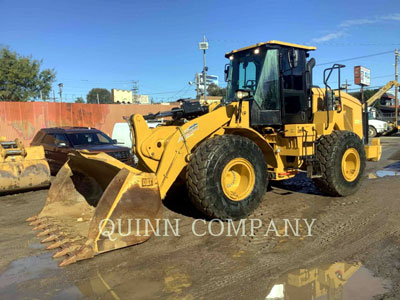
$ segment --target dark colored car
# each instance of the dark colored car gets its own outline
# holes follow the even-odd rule
[[[68,158],[68,153],[72,150],[80,150],[85,149],[95,153],[103,152],[129,165],[133,165],[133,158],[130,148],[116,145],[116,141],[112,139],[104,133],[97,129],[85,127],[57,127],[55,128],[44,128],[39,131],[38,132],[31,143],[31,146],[43,145],[45,151],[45,155],[50,167],[52,174],[56,174],[60,168],[64,165]]]

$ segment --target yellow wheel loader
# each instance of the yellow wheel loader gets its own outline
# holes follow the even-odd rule
[[[298,172],[305,172],[323,192],[335,196],[346,196],[355,193],[363,179],[366,159],[379,160],[381,153],[379,139],[368,140],[368,135],[364,133],[368,128],[367,117],[360,102],[353,97],[329,86],[329,78],[334,74],[338,74],[340,88],[340,69],[345,66],[336,65],[324,71],[325,88],[313,87],[312,82],[312,72],[316,59],[308,59],[309,52],[317,48],[275,41],[270,41],[230,52],[225,55],[230,61],[225,70],[228,85],[226,101],[203,106],[199,101],[183,101],[181,106],[170,111],[144,116],[136,114],[129,118],[134,152],[139,159],[138,167],[132,168],[103,153],[98,154],[82,151],[71,154],[68,161],[60,171],[50,189],[45,207],[38,215],[27,219],[35,228],[42,231],[37,235],[46,237],[42,242],[53,242],[47,248],[60,250],[53,256],[65,258],[59,264],[63,266],[111,250],[143,242],[150,237],[149,228],[157,228],[162,208],[161,201],[174,183],[182,179],[186,181],[191,201],[205,216],[224,220],[245,218],[256,209],[265,196],[269,180],[283,180],[294,177]],[[163,118],[171,117],[163,126],[151,129],[146,125],[146,119]]]
[[[26,147],[17,139],[14,141],[7,141],[5,137],[0,137],[0,192],[1,194],[41,187],[50,186],[50,171],[49,166],[45,158],[44,150],[42,146],[32,147]]]

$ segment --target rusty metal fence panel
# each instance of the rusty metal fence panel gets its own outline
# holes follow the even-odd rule
[[[159,111],[164,111],[172,109],[175,105],[147,104],[149,105],[139,104],[122,105],[116,104],[91,104],[69,103],[29,102],[0,102],[0,136],[4,136],[8,139],[12,140],[19,137],[27,146],[31,142],[34,136],[39,129],[48,127],[65,126],[82,126],[93,127],[101,130],[111,136],[114,124],[120,122],[124,122],[123,117],[138,113],[141,114],[155,113]]]

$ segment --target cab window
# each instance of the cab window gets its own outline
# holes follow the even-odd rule
[[[281,50],[282,87],[282,91],[283,111],[285,123],[302,123],[307,122],[307,98],[305,92],[305,51],[298,49],[289,49],[285,48]]]
[[[264,62],[260,77],[258,83],[254,99],[262,110],[280,110],[280,98],[279,75],[279,53],[277,49],[272,49],[267,51]]]

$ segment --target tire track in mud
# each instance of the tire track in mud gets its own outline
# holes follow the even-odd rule
[[[216,294],[221,295],[220,290],[229,286],[228,290],[237,289],[231,282],[252,282],[251,278],[266,276],[266,286],[268,275],[276,269],[280,275],[297,266],[308,265],[322,261],[327,262],[350,260],[354,257],[360,257],[359,253],[365,252],[367,248],[373,247],[376,242],[383,240],[397,231],[390,227],[394,226],[387,222],[388,218],[396,215],[393,211],[393,205],[385,206],[383,201],[376,201],[380,196],[376,188],[383,181],[379,180],[370,184],[363,192],[347,198],[334,198],[330,204],[324,208],[318,216],[319,221],[316,225],[313,238],[299,242],[289,239],[283,246],[279,243],[272,247],[266,247],[262,245],[263,236],[258,232],[256,239],[246,245],[248,250],[256,254],[258,258],[254,264],[232,274],[213,277],[210,283],[204,285],[204,293],[192,294],[206,298]],[[265,204],[252,216],[256,217],[264,215]],[[391,199],[396,199],[396,193],[392,191]],[[288,213],[288,208],[280,211]],[[310,253],[314,254],[310,258]]]
[[[143,244],[103,254],[84,262],[71,265],[62,270],[70,284],[77,284],[83,280],[88,280],[98,269],[104,274],[114,272],[123,283],[116,283],[113,288],[123,289],[129,282],[128,278],[139,279],[143,277],[158,280],[164,280],[164,270],[171,266],[186,274],[190,281],[190,285],[181,291],[180,296],[189,295],[194,299],[264,299],[272,285],[286,272],[297,268],[338,261],[356,261],[368,259],[372,252],[378,258],[383,247],[393,245],[387,240],[394,236],[399,246],[400,210],[398,202],[398,188],[400,179],[392,178],[384,179],[366,180],[362,188],[356,195],[345,198],[331,198],[311,193],[295,192],[303,185],[302,181],[292,182],[286,190],[284,185],[277,187],[273,187],[259,207],[249,218],[259,218],[263,220],[263,227],[257,230],[254,237],[197,237],[193,235],[191,228],[193,221],[201,217],[189,208],[185,209],[165,207],[164,218],[173,219],[180,218],[180,237],[154,237]],[[318,218],[313,228],[313,236],[301,240],[297,238],[265,238],[264,234],[271,219],[291,218]],[[376,259],[373,265],[385,275],[388,266],[400,253],[393,246],[390,253],[385,253],[385,260]],[[33,237],[28,226],[23,222],[23,230],[29,231],[25,236]],[[8,211],[10,215],[1,220],[5,224],[12,216],[11,206]],[[14,210],[28,207],[26,205],[13,206]],[[24,213],[18,213],[18,220],[25,218]],[[180,206],[187,200],[178,197]],[[22,245],[20,239],[15,242]],[[51,289],[48,283],[45,289]],[[380,262],[386,264],[381,267]],[[56,282],[62,287],[60,281]]]

